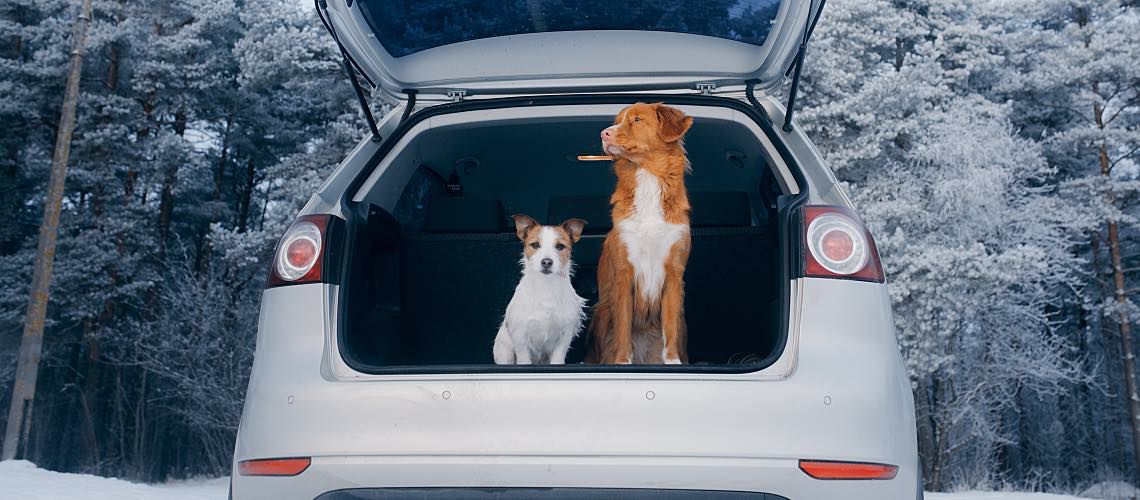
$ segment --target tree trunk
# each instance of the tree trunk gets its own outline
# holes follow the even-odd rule
[[[1140,398],[1138,394],[1135,370],[1135,357],[1131,333],[1131,322],[1125,306],[1127,301],[1124,275],[1122,271],[1120,243],[1117,221],[1109,221],[1108,226],[1108,240],[1113,272],[1114,297],[1118,308],[1117,312],[1121,339],[1123,366],[1127,392],[1130,421],[1130,427],[1132,431],[1134,455],[1138,469],[1140,469]]]
[[[251,202],[255,179],[255,161],[251,158],[247,160],[245,181],[239,202],[238,232],[243,233],[247,231],[251,207]]]
[[[157,234],[159,246],[159,251],[160,255],[165,255],[166,245],[169,231],[172,221],[174,198],[173,190],[177,181],[178,166],[174,165],[168,165],[165,170],[160,196],[158,229]]]
[[[121,50],[119,42],[113,42],[110,46],[110,58],[106,83],[107,88],[113,93],[117,91],[119,83]]]
[[[212,198],[214,202],[219,202],[222,197],[226,169],[229,161],[229,144],[234,115],[231,113],[226,116],[225,127],[222,138],[222,144],[218,164],[214,174],[214,190],[212,194]],[[220,214],[215,212],[214,217],[215,222],[219,220]]]
[[[1109,219],[1107,223],[1108,233],[1107,237],[1113,276],[1113,294],[1117,309],[1118,323],[1121,339],[1121,353],[1130,422],[1129,426],[1132,432],[1134,466],[1140,471],[1140,394],[1138,394],[1135,367],[1135,357],[1131,333],[1131,319],[1127,311],[1127,296],[1120,244],[1119,228],[1117,220]],[[1111,164],[1106,143],[1102,141],[1099,146],[1098,156],[1101,179],[1110,187],[1106,190],[1106,201],[1109,206],[1117,208],[1117,200],[1111,188]],[[1094,104],[1094,117],[1097,127],[1103,131],[1106,125],[1103,118],[1103,105]],[[1097,85],[1093,84],[1094,93],[1098,90]]]
[[[80,14],[75,24],[70,66],[56,139],[43,218],[40,228],[32,282],[5,435],[1,460],[16,459],[21,443],[26,443],[29,433],[39,365],[42,353],[43,333],[54,257],[71,139],[74,127],[87,28],[91,18],[92,0],[83,0]]]

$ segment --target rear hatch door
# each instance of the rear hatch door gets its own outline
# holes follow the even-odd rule
[[[327,0],[327,17],[340,42],[366,78],[392,98],[401,99],[409,89],[426,99],[532,94],[699,89],[712,92],[754,81],[760,90],[779,84],[794,58],[808,20],[819,5],[807,0],[710,0],[706,1],[522,0]]]

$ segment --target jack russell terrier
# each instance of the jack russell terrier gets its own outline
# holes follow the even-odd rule
[[[527,215],[513,215],[517,236],[523,242],[522,277],[506,310],[505,316],[494,341],[493,356],[496,364],[564,364],[571,342],[577,335],[585,318],[584,308],[586,300],[577,294],[571,283],[572,264],[571,257],[571,245],[579,240],[586,222],[579,219],[570,219],[557,226],[543,226]]]

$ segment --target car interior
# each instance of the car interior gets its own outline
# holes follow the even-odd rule
[[[413,138],[370,189],[374,191],[357,197],[356,211],[367,221],[352,233],[349,259],[343,279],[344,317],[340,319],[342,355],[356,367],[381,367],[492,364],[492,342],[519,279],[522,248],[509,215],[525,213],[546,224],[556,224],[573,217],[588,221],[581,240],[573,245],[573,285],[590,307],[597,299],[596,270],[604,239],[611,226],[609,197],[615,181],[609,160],[583,161],[579,155],[599,155],[598,133],[610,123],[599,119],[562,120],[545,122],[493,123],[434,128]],[[782,194],[758,140],[749,129],[731,121],[710,121],[696,124],[684,140],[693,169],[686,182],[691,203],[692,248],[685,276],[685,307],[690,365],[756,364],[782,345],[780,319],[781,276],[775,199]],[[580,364],[588,350],[588,321],[568,354],[567,364]]]

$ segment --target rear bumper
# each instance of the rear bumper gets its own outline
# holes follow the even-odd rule
[[[312,457],[312,466],[296,477],[233,477],[234,499],[312,499],[329,492],[356,489],[372,490],[353,498],[382,498],[394,488],[466,488],[476,495],[485,489],[538,488],[558,497],[560,489],[589,488],[634,489],[640,494],[671,490],[765,493],[793,499],[910,500],[917,497],[918,472],[913,403],[895,339],[886,288],[879,284],[805,278],[797,287],[799,309],[793,311],[793,332],[785,354],[796,358],[788,377],[773,380],[758,374],[626,374],[602,373],[361,376],[350,380],[332,375],[329,358],[336,355],[325,340],[332,322],[316,309],[336,295],[318,284],[269,289],[263,301],[257,351],[234,460],[282,457]],[[861,461],[899,465],[898,475],[893,480],[825,481],[810,478],[798,468],[798,459]]]
[[[799,470],[794,460],[697,458],[598,457],[322,457],[314,460],[310,468],[297,477],[234,477],[234,499],[319,499],[323,500],[393,498],[626,498],[613,495],[583,496],[576,493],[625,492],[629,498],[706,498],[699,493],[712,492],[707,498],[771,500],[786,498],[798,500],[870,500],[915,499],[916,481],[914,464],[903,464],[898,477],[888,481],[820,481],[809,478]],[[414,492],[434,494],[448,492],[443,496],[406,496]],[[481,496],[488,491],[504,494],[500,496]]]
[[[789,500],[781,496],[761,493],[701,490],[623,489],[601,488],[366,488],[341,490],[322,494],[316,500],[432,500],[436,499],[443,500],[517,500],[543,499],[548,500],[674,500],[683,500],[697,498],[712,500]]]

